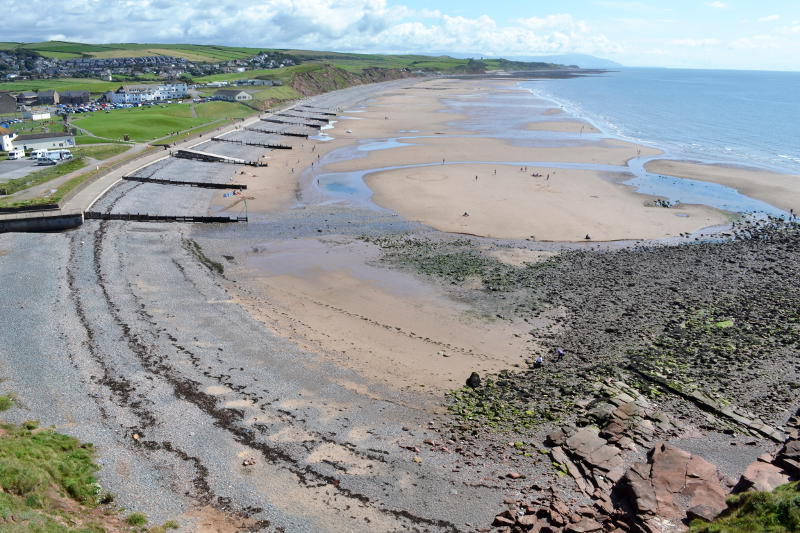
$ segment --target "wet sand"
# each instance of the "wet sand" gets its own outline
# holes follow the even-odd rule
[[[601,132],[592,125],[586,122],[570,120],[566,120],[564,121],[542,121],[530,123],[525,129],[531,131],[548,131],[574,133],[597,134]]]
[[[761,200],[787,211],[794,208],[795,212],[800,211],[800,176],[776,173],[752,168],[704,164],[689,161],[655,160],[646,164],[646,169],[650,172],[685,178],[711,182],[733,188],[747,196]]]
[[[376,246],[345,236],[333,237],[270,241],[248,249],[234,251],[242,266],[230,271],[239,280],[255,288],[243,301],[253,315],[273,329],[312,351],[320,353],[370,379],[390,383],[394,388],[442,392],[460,386],[462,379],[472,371],[495,372],[523,361],[532,348],[529,341],[530,323],[512,323],[478,315],[468,305],[455,301],[435,286],[408,273],[389,270],[374,264],[380,254]]]

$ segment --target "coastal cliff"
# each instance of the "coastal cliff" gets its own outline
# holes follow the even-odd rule
[[[310,96],[363,84],[381,82],[410,77],[414,75],[406,69],[365,68],[360,74],[325,64],[318,69],[296,74],[290,84],[298,92],[305,96]]]

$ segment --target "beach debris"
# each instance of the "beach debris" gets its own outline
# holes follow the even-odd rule
[[[464,217],[468,217],[470,216],[468,212],[466,211],[465,211],[462,216]]]
[[[584,239],[587,240],[591,240],[591,238],[589,234],[587,233]]]
[[[242,463],[243,466],[252,466],[256,464],[256,462],[254,458],[250,457],[251,458],[246,458]]]
[[[466,381],[467,386],[474,389],[480,387],[481,383],[481,378],[477,372],[472,372]]]

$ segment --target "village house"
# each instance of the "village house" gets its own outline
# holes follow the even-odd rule
[[[60,101],[58,92],[54,90],[43,90],[37,92],[36,105],[57,105]]]
[[[0,92],[0,113],[7,114],[16,112],[17,108],[17,101],[15,97],[11,93],[5,92]]]
[[[24,135],[20,135],[14,140],[14,144],[18,147],[22,147],[26,152],[32,150],[43,149],[47,150],[51,149],[68,148],[76,146],[73,134],[58,132],[52,132],[50,133],[41,133]]]
[[[35,105],[38,97],[37,93],[32,91],[25,91],[17,94],[17,101],[18,105],[30,106]]]
[[[60,104],[81,105],[89,103],[91,96],[89,91],[83,90],[78,90],[76,91],[64,91],[60,93]]]
[[[214,93],[214,97],[220,100],[228,101],[233,102],[240,102],[249,101],[253,99],[252,95],[245,91],[240,90],[236,89],[220,89]]]

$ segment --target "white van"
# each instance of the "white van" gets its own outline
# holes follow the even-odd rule
[[[25,153],[24,149],[20,148],[16,148],[8,152],[8,159],[11,160],[23,159],[25,157]]]
[[[30,160],[31,159],[38,159],[45,156],[46,155],[48,151],[45,149],[36,149],[38,150],[33,150],[29,155]]]

